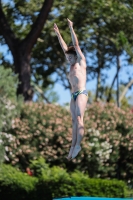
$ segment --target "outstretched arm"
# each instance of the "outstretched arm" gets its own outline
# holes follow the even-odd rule
[[[68,19],[67,19],[71,34],[71,36],[74,48],[75,48],[78,58],[82,59],[86,59],[85,58],[80,48],[79,43],[77,37],[73,28],[73,22],[72,22]]]
[[[60,33],[60,32],[56,24],[54,24],[54,29],[57,36],[60,44],[65,54],[65,51],[69,50],[68,49],[68,48]]]

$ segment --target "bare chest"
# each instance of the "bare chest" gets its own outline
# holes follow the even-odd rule
[[[69,78],[69,79],[73,77],[73,76],[77,76],[84,75],[84,71],[79,64],[75,64],[75,65],[70,67]]]

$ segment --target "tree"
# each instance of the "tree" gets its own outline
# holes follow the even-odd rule
[[[119,101],[121,102],[125,95],[129,87],[131,87],[131,86],[133,83],[133,79],[129,81],[129,82],[125,87],[120,97]]]
[[[74,27],[78,36],[80,43],[80,45],[85,54],[87,59],[87,63],[88,81],[96,77],[97,81],[96,92],[96,99],[101,98],[104,86],[108,77],[107,70],[112,68],[112,66],[116,65],[117,72],[112,81],[110,88],[110,92],[107,101],[110,101],[111,97],[111,92],[115,82],[117,81],[117,105],[119,105],[119,82],[120,60],[120,56],[124,54],[128,63],[130,63],[133,57],[132,46],[133,44],[131,27],[133,8],[132,10],[133,2],[118,1],[114,1],[110,0],[107,3],[105,0],[101,0],[96,2],[95,0],[91,1],[82,0],[82,1],[75,0],[73,5],[70,4],[70,0],[64,0],[66,1],[57,2],[58,8],[58,21],[55,18],[55,22],[58,22],[61,29],[64,37],[68,42],[70,37],[68,34],[67,27],[64,23],[64,19],[69,15],[70,19],[74,22]],[[65,88],[70,88],[69,84],[66,80],[68,69],[67,71],[67,65],[64,67],[57,68],[57,71],[59,79],[63,84]],[[121,13],[125,13],[122,16]],[[62,6],[65,4],[67,6]]]
[[[133,43],[132,34],[132,21],[133,5],[132,1],[124,1],[126,0],[116,1],[110,0],[107,2],[103,0],[96,1],[96,0],[89,1],[85,0],[74,0],[73,5],[70,0],[56,0],[53,5],[51,12],[49,12],[47,23],[45,23],[45,28],[41,32],[37,41],[32,49],[30,62],[31,70],[28,77],[32,76],[33,82],[37,85],[42,81],[42,87],[45,88],[54,81],[58,81],[63,85],[65,89],[70,89],[70,85],[67,79],[67,74],[69,70],[68,66],[65,61],[64,55],[62,51],[53,29],[53,22],[57,23],[65,40],[68,45],[71,41],[69,30],[67,24],[66,17],[70,18],[74,23],[74,27],[79,39],[81,48],[86,56],[87,60],[87,82],[95,78],[97,79],[95,99],[101,98],[104,87],[108,78],[107,70],[112,69],[113,66],[117,67],[117,62],[124,53],[128,64],[132,62],[133,58],[132,47]],[[21,40],[20,45],[23,41],[27,42],[26,38],[30,32],[32,25],[38,20],[37,15],[42,6],[42,1],[39,3],[35,0],[26,1],[14,0],[14,5],[3,6],[4,13],[9,19],[9,23],[19,39]],[[119,69],[116,74],[115,74],[110,87],[110,93],[106,101],[110,101],[111,97],[111,92],[115,84],[119,77]],[[56,76],[55,80],[50,80],[50,75],[56,72]],[[1,41],[5,43],[2,36]],[[117,85],[123,80],[119,80]],[[3,63],[7,66],[8,66],[8,63]],[[17,23],[14,21],[17,20]],[[124,66],[121,66],[122,69]],[[38,7],[37,9],[36,3]]]
[[[41,1],[41,4],[35,1],[25,2],[27,1],[14,0],[13,5],[10,3],[4,6],[0,0],[0,32],[2,36],[2,39],[5,40],[5,41],[9,48],[12,54],[14,63],[15,71],[19,76],[19,83],[17,91],[17,95],[22,94],[23,94],[25,102],[26,101],[31,101],[33,96],[33,90],[30,83],[31,75],[30,61],[31,59],[31,52],[33,47],[36,43],[39,36],[47,19],[49,13],[53,3],[53,0],[49,0]],[[25,27],[25,31],[28,27],[28,29],[27,33],[25,32],[25,37],[22,33],[23,25],[26,19],[27,19]],[[34,7],[36,2],[39,6],[40,9],[41,6],[40,12],[37,8],[36,13]],[[32,5],[33,2],[33,5],[30,9],[25,9],[25,7],[30,6]],[[16,21],[13,27],[11,27],[11,22],[14,22],[12,21]],[[31,13],[31,16],[28,16],[33,9],[34,13]],[[25,11],[29,10],[28,11],[28,15]],[[38,15],[37,12],[39,12],[39,13]],[[18,31],[15,30],[18,29]]]

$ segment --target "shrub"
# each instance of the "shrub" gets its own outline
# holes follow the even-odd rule
[[[2,164],[0,167],[0,199],[2,200],[6,199],[15,200],[20,200],[25,199],[26,196],[28,200],[33,199],[34,195],[35,185],[36,185],[38,180],[37,179],[36,177],[31,177],[26,174],[21,172],[15,168],[11,167],[12,166]]]
[[[53,105],[46,105],[42,103],[39,104],[35,103],[26,104],[21,114],[21,119],[17,118],[12,125],[12,129],[10,129],[7,133],[12,135],[12,142],[11,142],[5,138],[5,145],[9,147],[6,152],[7,156],[9,159],[9,164],[10,162],[14,165],[18,165],[24,169],[24,171],[29,163],[29,160],[33,159],[33,160],[42,155],[44,155],[45,159],[53,165],[56,161],[56,165],[60,163],[60,158],[63,157],[65,162],[65,157],[71,138],[71,131],[70,122],[71,124],[69,113],[68,111],[59,106]],[[68,122],[64,126],[63,124],[64,120]],[[62,151],[62,146],[65,147],[65,151]],[[68,135],[65,134],[68,133]]]
[[[5,132],[11,127],[13,119],[20,116],[20,112],[21,108],[20,103],[21,105],[21,99],[17,100],[16,93],[18,79],[16,75],[13,75],[13,73],[11,69],[6,69],[2,66],[0,66],[0,163],[2,163],[4,159],[4,158],[8,159],[5,155],[5,149],[2,139],[3,141],[3,136],[8,136]],[[7,145],[8,143],[4,142]],[[8,147],[6,145],[6,147],[7,149]],[[5,142],[5,139],[4,140]]]
[[[66,170],[62,168],[55,166],[51,168],[50,168],[48,164],[46,164],[43,158],[31,162],[30,168],[36,172],[36,176],[39,177],[39,190],[42,190],[44,196],[49,197],[49,195],[52,195],[52,197],[67,196],[79,196],[108,197],[125,197],[125,192],[126,186],[124,182],[116,180],[111,180],[93,179],[89,178],[87,174],[83,174],[82,172],[78,171],[71,173],[66,172]],[[47,190],[42,189],[47,187]]]
[[[124,182],[116,180],[110,180],[94,179],[88,178],[88,176],[80,172],[76,171],[73,173],[67,173],[65,169],[55,166],[51,168],[45,163],[41,159],[40,171],[37,177],[32,177],[26,174],[21,172],[14,168],[8,165],[3,165],[0,169],[0,199],[3,200],[7,199],[16,200],[21,200],[25,199],[30,200],[51,200],[55,197],[68,196],[89,196],[98,197],[96,196],[105,197],[125,197],[125,192],[126,186]],[[34,162],[34,169],[38,168],[40,161],[37,161],[36,164]]]
[[[28,166],[31,159],[36,160],[39,156],[43,156],[50,165],[51,166],[57,165],[61,167],[65,168],[69,171],[73,171],[77,169],[83,172],[87,172],[90,177],[113,178],[121,179],[132,182],[133,168],[132,162],[133,158],[133,140],[132,136],[133,130],[133,113],[129,109],[125,110],[116,107],[112,104],[105,104],[95,103],[87,107],[84,118],[85,126],[85,135],[82,144],[82,150],[75,160],[68,162],[66,158],[71,144],[71,119],[70,112],[60,106],[40,103],[31,103],[25,105],[21,114],[21,118],[14,119],[14,123],[12,124],[12,128],[7,131],[9,137],[10,133],[12,137],[12,142],[10,142],[5,139],[5,145],[8,147],[6,151],[7,156],[9,159],[8,163],[12,163],[12,165],[19,166],[24,170]]]
[[[20,112],[20,108],[19,110],[21,99],[17,100],[16,93],[17,85],[18,81],[18,77],[14,75],[11,69],[6,69],[2,66],[0,66],[0,114],[1,112],[0,119],[0,131],[5,131],[10,128],[12,123],[12,119],[18,116],[19,116]]]
[[[60,169],[59,167],[52,167],[52,169],[48,172],[49,174],[49,179],[47,179],[46,175],[41,176],[43,178],[41,182],[41,188],[48,186],[49,186],[49,190],[45,190],[45,194],[43,195],[47,195],[46,191],[47,191],[52,194],[52,197],[69,196],[83,196],[102,197],[125,197],[125,190],[126,186],[125,186],[124,182],[116,180],[111,180],[93,179],[89,178],[81,173],[77,172],[73,173],[69,175],[64,169]]]

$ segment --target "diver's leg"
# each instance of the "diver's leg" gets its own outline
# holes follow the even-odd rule
[[[70,104],[70,108],[72,119],[72,142],[70,150],[67,158],[70,159],[72,155],[73,150],[76,143],[77,137],[77,127],[76,112],[76,104],[74,100],[72,98]]]
[[[85,94],[79,94],[76,100],[76,113],[77,129],[77,138],[75,147],[72,154],[72,158],[75,158],[81,149],[80,145],[83,137],[84,135],[84,124],[83,119],[85,110],[87,103],[88,98],[87,97]]]

